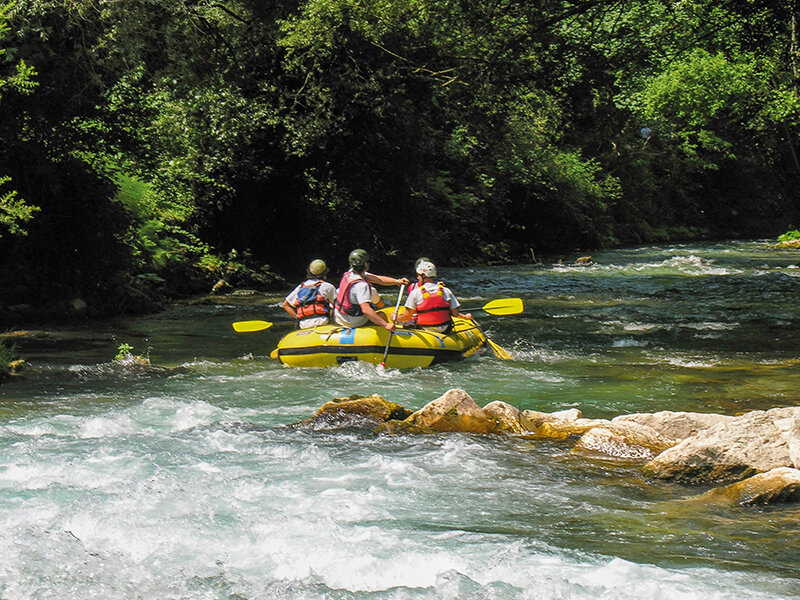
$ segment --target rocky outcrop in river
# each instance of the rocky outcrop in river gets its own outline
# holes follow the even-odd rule
[[[334,399],[321,407],[314,416],[295,425],[317,428],[368,426],[383,434],[416,434],[454,432],[477,434],[520,435],[536,439],[575,440],[572,452],[590,457],[598,455],[641,462],[644,473],[651,477],[690,485],[731,484],[725,487],[712,490],[703,497],[746,505],[794,501],[800,499],[800,407],[778,408],[766,411],[753,411],[737,417],[717,414],[667,411],[621,415],[610,420],[584,418],[578,408],[550,413],[518,409],[504,402],[494,401],[481,408],[464,389],[452,389],[419,410],[412,412],[377,395]]]

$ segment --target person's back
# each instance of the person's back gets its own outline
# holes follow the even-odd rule
[[[364,279],[363,274],[350,270],[344,274],[337,290],[337,295],[334,304],[334,319],[336,323],[344,327],[353,328],[365,325],[368,321],[361,306],[363,302],[372,303],[373,297],[371,286]]]
[[[452,291],[441,282],[437,283],[433,280],[437,274],[436,266],[429,261],[422,261],[417,264],[418,284],[409,294],[405,304],[406,312],[400,317],[400,321],[407,321],[415,319],[410,325],[444,333],[449,332],[452,327],[452,317],[457,316],[472,320],[472,314],[460,314],[459,309],[459,303]]]
[[[334,305],[334,319],[337,324],[343,327],[354,328],[363,326],[370,322],[390,330],[394,330],[394,325],[388,322],[382,314],[375,312],[374,305],[382,306],[382,300],[366,278],[371,276],[367,272],[369,257],[364,250],[357,249],[350,253],[348,260],[352,269],[344,274],[338,288]]]
[[[291,316],[297,319],[301,329],[308,329],[330,323],[331,310],[336,296],[336,291],[333,285],[324,280],[327,272],[327,267],[323,260],[313,260],[309,266],[306,281],[298,285],[285,299],[283,305],[284,310]]]

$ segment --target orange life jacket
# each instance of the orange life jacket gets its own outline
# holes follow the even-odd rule
[[[297,294],[297,304],[295,311],[299,320],[329,315],[329,308],[328,301],[320,294],[319,289],[323,281],[319,280],[312,284],[302,284],[300,289]]]
[[[439,326],[451,323],[450,303],[444,297],[444,286],[440,282],[436,294],[431,294],[424,285],[420,285],[420,290],[423,296],[423,300],[416,306],[417,320],[418,326]]]

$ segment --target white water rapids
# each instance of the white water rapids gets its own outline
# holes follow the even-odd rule
[[[415,410],[453,386],[465,388],[481,405],[501,399],[523,409],[554,410],[578,406],[589,417],[665,409],[729,412],[800,403],[797,261],[753,243],[614,251],[595,256],[596,267],[551,265],[454,271],[446,275],[456,293],[475,305],[500,296],[524,296],[527,308],[522,319],[483,320],[493,339],[513,353],[514,361],[499,361],[489,353],[457,364],[404,372],[351,364],[338,369],[287,369],[267,357],[280,333],[244,338],[229,330],[232,320],[276,317],[280,307],[202,306],[80,330],[52,331],[37,344],[19,346],[32,366],[25,379],[0,386],[0,596],[1,600],[176,599],[186,600],[337,599],[607,599],[720,600],[800,598],[800,507],[754,508],[699,505],[691,500],[705,490],[645,479],[638,463],[575,455],[571,443],[471,435],[377,436],[368,430],[314,430],[291,427],[334,396],[377,393]],[[151,347],[152,370],[113,363],[115,346],[128,340],[137,348]]]

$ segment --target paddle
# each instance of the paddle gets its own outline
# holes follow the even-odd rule
[[[513,357],[507,351],[487,337],[486,336],[486,341],[492,349],[498,359],[499,358],[505,360],[511,360]],[[460,330],[460,332],[469,331],[473,329],[477,329],[481,331],[485,337],[485,333],[476,323],[474,326],[466,329]]]
[[[236,332],[253,332],[266,330],[274,325],[274,323],[260,320],[252,320],[250,321],[233,322],[233,327]]]
[[[492,315],[507,315],[518,314],[523,311],[523,301],[519,298],[507,298],[490,301],[481,308],[470,310],[481,310]],[[503,348],[487,337],[487,342],[494,352],[496,357],[505,360],[511,360],[512,356]]]
[[[487,342],[495,353],[496,357],[505,360],[511,360],[513,357],[504,349],[487,337]]]
[[[489,302],[480,308],[464,309],[465,312],[471,312],[475,310],[480,310],[492,315],[500,316],[518,314],[523,311],[523,302],[521,298],[507,298],[505,299],[498,299]]]
[[[394,334],[394,330],[391,330],[389,336],[385,349],[382,361],[380,366],[385,369],[385,365],[386,361],[389,351],[390,344]],[[400,289],[394,313],[393,314],[392,323],[395,323],[395,317],[399,309],[405,288],[405,284],[403,284]]]

